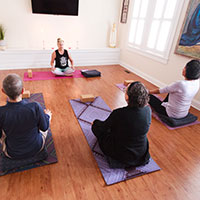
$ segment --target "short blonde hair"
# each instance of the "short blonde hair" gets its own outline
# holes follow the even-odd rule
[[[57,43],[63,42],[65,41],[61,38],[58,38],[57,41]]]

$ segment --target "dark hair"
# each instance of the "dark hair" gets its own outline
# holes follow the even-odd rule
[[[10,99],[14,100],[21,94],[23,87],[23,83],[19,75],[15,74],[10,74],[4,78],[3,83],[3,88],[6,94]]]
[[[200,61],[198,60],[192,60],[186,64],[186,73],[185,75],[188,80],[195,80],[200,78]]]
[[[128,105],[131,107],[143,107],[148,103],[149,99],[149,95],[147,90],[143,84],[141,82],[137,81],[138,82],[134,82],[130,84],[127,90],[127,94],[129,99],[128,100]]]

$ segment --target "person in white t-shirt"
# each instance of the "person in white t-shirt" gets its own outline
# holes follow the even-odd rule
[[[200,85],[199,81],[200,75],[200,61],[198,60],[191,60],[191,61],[187,63],[182,72],[183,77],[184,76],[185,80],[183,80],[177,81],[161,89],[160,88],[153,90],[149,90],[150,98],[149,105],[158,113],[166,116],[178,119],[183,118],[187,116],[191,105],[192,100],[197,93],[199,89]],[[167,97],[162,101],[158,98],[151,94],[161,94],[164,93],[168,93]]]

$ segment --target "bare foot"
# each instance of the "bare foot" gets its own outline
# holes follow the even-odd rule
[[[69,74],[65,74],[65,76],[73,76],[73,73]]]

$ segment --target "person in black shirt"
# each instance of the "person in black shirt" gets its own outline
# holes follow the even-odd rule
[[[54,73],[56,75],[61,75],[59,76],[67,75],[71,76],[75,70],[74,67],[73,61],[71,57],[66,49],[64,49],[64,42],[60,37],[59,39],[58,37],[57,42],[58,49],[52,53],[51,62],[50,64],[52,69],[52,73]],[[68,62],[69,59],[71,63],[71,67],[69,67]],[[54,60],[55,62],[55,67],[54,64]]]
[[[138,82],[133,82],[127,87],[125,96],[128,106],[116,109],[110,115],[105,121],[101,121],[96,119],[93,123],[92,128],[93,133],[97,138],[100,147],[104,154],[113,161],[117,161],[125,166],[136,166],[143,165],[149,162],[150,155],[149,152],[149,143],[147,137],[147,133],[149,129],[151,122],[151,110],[148,105],[149,98],[148,91],[142,83]]]

